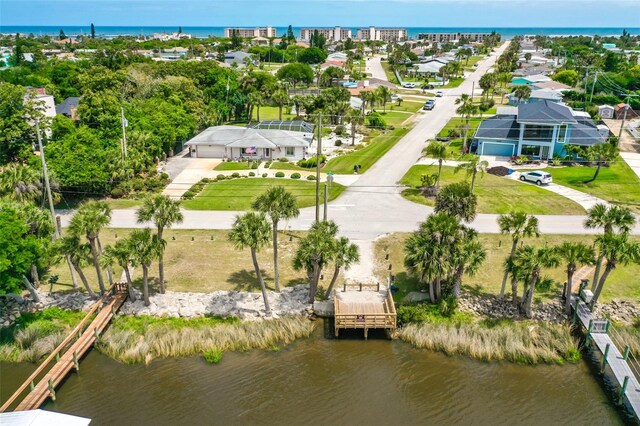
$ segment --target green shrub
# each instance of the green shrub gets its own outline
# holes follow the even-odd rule
[[[226,176],[222,174],[220,174],[216,176],[216,180],[217,179],[220,181],[226,179]]]
[[[282,157],[277,160],[280,162],[289,162],[289,161],[286,157]]]
[[[221,361],[223,352],[221,350],[213,348],[208,350],[203,353],[203,357],[206,362],[212,364],[216,364],[220,362]]]
[[[285,173],[283,172],[277,172],[275,175],[276,178],[280,178],[285,177]]]
[[[169,179],[169,175],[167,173],[163,172],[161,174],[160,172],[159,178],[164,181],[168,180]]]
[[[314,181],[316,180],[316,176],[314,175],[308,175],[306,179],[310,181]]]
[[[484,112],[489,110],[490,109],[495,105],[495,101],[492,99],[484,99],[480,102],[479,107],[480,111]]]
[[[374,128],[385,129],[387,126],[386,122],[385,122],[380,114],[376,112],[372,112],[367,115],[367,126],[370,127]]]
[[[409,305],[399,306],[397,309],[397,320],[399,325],[401,326],[412,323],[420,323],[425,321],[429,319],[429,306],[426,304],[419,304],[417,305]]]
[[[272,163],[272,161],[269,161],[265,163],[265,168],[270,168],[270,167]]]
[[[340,135],[344,134],[346,130],[344,125],[339,125],[335,128],[334,132],[336,135]]]
[[[210,183],[211,180],[210,179],[205,177],[206,178],[202,178],[200,182],[205,184]]]
[[[263,173],[262,176],[264,178],[265,178],[269,175],[267,173]]]
[[[301,174],[296,172],[294,173],[290,176],[293,179],[299,179],[301,178]]]
[[[297,162],[297,166],[304,168],[315,168],[317,165],[317,157],[315,156],[313,157],[308,158],[310,159],[304,159]],[[320,162],[321,164],[325,162],[326,160],[326,156],[321,154],[320,158]]]
[[[259,161],[253,161],[251,165],[251,169],[257,169],[259,167],[260,163]]]
[[[195,197],[196,193],[192,192],[191,190],[187,190],[182,196],[182,199],[189,200]]]
[[[241,176],[240,175],[239,172],[236,172],[232,173],[231,177],[233,178],[237,178]]]
[[[251,177],[255,177],[257,175],[253,172],[249,172],[249,176]]]
[[[123,190],[121,188],[117,187],[113,189],[112,189],[110,193],[112,198],[120,198],[124,196],[125,194]]]
[[[339,139],[335,141],[334,146],[338,147],[342,146],[343,142]]]

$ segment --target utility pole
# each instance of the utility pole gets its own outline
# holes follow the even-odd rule
[[[625,96],[627,99],[625,107],[625,109],[622,121],[618,136],[618,143],[620,143],[620,141],[622,134],[627,115],[628,109],[630,108],[629,99],[629,98],[634,97],[640,97],[640,95],[636,95],[624,94],[621,96]]]
[[[124,115],[124,111],[122,105],[121,107],[121,112],[122,136],[122,151],[123,159],[127,159],[127,148],[126,129],[126,119]]]
[[[584,98],[585,108],[586,110],[587,96],[588,85],[589,71],[590,67],[587,67],[586,72],[584,84]]]
[[[328,200],[328,185],[326,182],[324,185],[324,209],[323,220],[325,221],[327,220]]]
[[[40,121],[36,118],[36,130],[38,145],[43,171],[44,180],[47,197],[54,228],[54,240],[59,239],[61,235],[59,226],[56,217],[52,196],[50,184],[49,175],[42,143],[40,127]],[[73,286],[75,289],[77,286],[75,272],[69,256],[66,256],[66,258],[72,280]]]
[[[316,222],[320,222],[320,169],[321,149],[322,127],[322,115],[321,112],[318,116],[318,139],[317,143],[316,166],[316,205],[315,218]]]
[[[590,103],[591,105],[594,92],[596,82],[597,82],[598,73],[597,70],[594,76],[594,80],[592,86],[591,95],[590,93],[589,105]]]
[[[473,101],[474,91],[475,85],[475,81],[472,81],[471,99],[472,103]]]

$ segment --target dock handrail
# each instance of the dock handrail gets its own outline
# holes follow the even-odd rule
[[[77,337],[87,321],[102,305],[113,292],[116,287],[114,283],[104,294],[91,308],[83,318],[68,335],[54,350],[45,360],[25,381],[0,408],[0,413],[6,411],[37,377],[48,367],[51,362],[58,357],[61,351],[62,351]]]

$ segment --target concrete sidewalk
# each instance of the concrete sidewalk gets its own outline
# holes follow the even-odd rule
[[[640,179],[640,153],[625,152],[621,152],[620,155],[623,159],[632,169]]]

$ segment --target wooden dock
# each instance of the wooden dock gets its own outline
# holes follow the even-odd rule
[[[338,290],[334,293],[334,310],[335,336],[338,337],[340,329],[363,329],[366,340],[369,329],[379,329],[392,330],[396,329],[397,316],[391,292],[377,284],[366,284],[348,285],[344,284],[342,291]]]
[[[18,411],[38,409],[50,396],[55,401],[55,390],[66,377],[72,369],[79,371],[79,364],[80,360],[92,346],[96,340],[106,328],[126,299],[127,295],[127,284],[117,283],[99,300],[92,307],[81,321],[64,340],[29,377],[7,401],[0,408],[0,413],[10,409],[21,396],[25,394],[25,390],[31,388],[14,410]],[[88,322],[95,313],[95,318]]]
[[[605,319],[596,319],[592,314],[588,306],[580,298],[574,298],[573,303],[574,313],[576,318],[586,330],[587,336],[587,345],[593,342],[602,355],[601,371],[604,372],[607,364],[620,388],[619,397],[620,402],[627,401],[634,413],[637,419],[640,419],[640,378],[632,369],[629,363],[629,359],[630,352],[628,346],[623,349],[624,353],[621,353],[609,335],[610,322]]]

